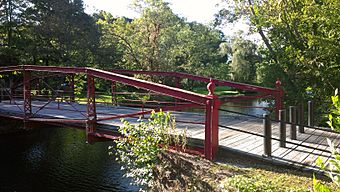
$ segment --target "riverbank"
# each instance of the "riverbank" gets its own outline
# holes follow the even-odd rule
[[[299,170],[279,167],[271,165],[267,165],[260,162],[250,161],[241,157],[230,154],[226,156],[221,157],[215,162],[208,161],[200,157],[190,155],[172,151],[162,154],[160,158],[161,164],[156,169],[156,179],[153,191],[212,191],[241,191],[262,192],[271,191],[282,192],[291,191],[304,192],[313,191],[313,172],[303,172]],[[340,191],[334,184],[330,183],[329,179],[323,176],[319,176],[319,181],[328,185],[335,191]]]

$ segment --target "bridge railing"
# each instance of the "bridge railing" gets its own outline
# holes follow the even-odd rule
[[[86,134],[89,140],[95,135],[97,135],[96,128],[97,118],[95,95],[95,77],[113,82],[116,82],[148,91],[170,97],[187,102],[189,103],[181,106],[171,106],[161,107],[165,110],[173,110],[182,108],[200,106],[205,108],[205,130],[204,153],[205,157],[209,159],[213,159],[217,153],[218,141],[218,112],[219,100],[213,93],[214,84],[211,80],[209,83],[209,94],[207,95],[200,94],[178,88],[138,79],[107,71],[90,68],[67,67],[47,66],[38,66],[25,65],[21,66],[0,67],[0,73],[3,73],[16,71],[22,73],[22,90],[23,104],[21,108],[24,114],[23,119],[25,122],[33,120],[57,122],[70,122],[74,123],[81,122],[86,122]],[[83,74],[87,76],[87,104],[86,117],[85,121],[82,119],[69,120],[59,119],[52,119],[32,118],[33,113],[32,106],[32,94],[31,89],[33,76],[31,75],[38,72],[41,73],[45,72],[51,74],[69,74],[67,75]],[[142,113],[131,114],[133,115],[137,115]],[[148,113],[151,111],[147,111],[144,113]]]

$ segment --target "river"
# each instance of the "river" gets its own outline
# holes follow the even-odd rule
[[[83,130],[47,126],[27,133],[13,133],[9,135],[0,135],[0,192],[17,192],[42,191],[46,192],[67,191],[91,192],[102,191],[138,191],[138,188],[129,185],[131,180],[124,178],[119,164],[115,160],[115,156],[108,156],[108,146],[112,145],[112,142],[104,142],[91,145],[85,143],[85,134]],[[4,120],[0,120],[0,127],[5,124]]]
[[[108,147],[114,142],[108,142],[96,143],[92,145],[85,143],[85,132],[81,130],[70,128],[63,128],[50,126],[46,126],[30,132],[20,133],[0,134],[0,152],[1,156],[0,161],[0,192],[15,192],[41,191],[48,192],[70,191],[74,192],[119,191],[138,191],[138,188],[130,185],[131,180],[123,177],[123,173],[119,164],[115,161],[115,157],[108,155]],[[265,111],[260,108],[247,108],[231,107],[230,104],[224,104],[220,108],[234,111],[261,116]],[[253,100],[241,104],[245,106],[266,106],[266,103]],[[8,123],[0,118],[0,128]]]

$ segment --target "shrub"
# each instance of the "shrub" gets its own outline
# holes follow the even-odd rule
[[[117,160],[122,164],[122,168],[126,171],[125,177],[130,177],[134,180],[134,184],[141,186],[143,188],[150,188],[152,187],[155,174],[155,168],[158,163],[159,165],[159,158],[162,151],[167,150],[169,145],[174,143],[183,147],[186,143],[185,139],[186,137],[177,133],[176,128],[175,119],[170,117],[170,113],[165,113],[161,111],[157,113],[153,112],[147,121],[140,119],[138,124],[130,124],[128,121],[122,120],[124,125],[119,128],[119,132],[125,137],[114,142],[116,143],[115,153],[117,156]],[[114,150],[111,146],[109,149]]]
[[[332,107],[330,112],[329,117],[328,125],[334,130],[339,130],[340,132],[340,102],[338,93],[338,89],[336,89],[335,94],[335,95],[331,97],[332,101]]]
[[[340,174],[339,176],[340,170],[340,155],[339,151],[335,149],[334,144],[329,140],[331,139],[327,139],[328,144],[330,148],[330,151],[332,155],[332,158],[327,161],[329,162],[324,162],[319,156],[318,158],[316,162],[316,163],[322,170],[326,172],[327,176],[339,187],[340,187]]]

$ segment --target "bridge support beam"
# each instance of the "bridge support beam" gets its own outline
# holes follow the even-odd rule
[[[93,143],[95,138],[94,137],[92,134],[95,132],[97,121],[96,109],[95,100],[95,86],[94,77],[91,75],[87,75],[87,112],[86,131],[86,141],[91,144],[92,143]]]
[[[215,85],[211,82],[210,82],[207,87],[209,91],[209,95],[208,96],[212,98],[206,102],[206,108],[205,113],[206,111],[205,124],[205,138],[204,149],[205,157],[210,160],[212,160],[216,157],[219,143],[218,142],[218,132],[219,116],[219,112],[218,110],[220,105],[220,101],[218,100],[217,96],[213,95],[213,92],[215,88]]]

